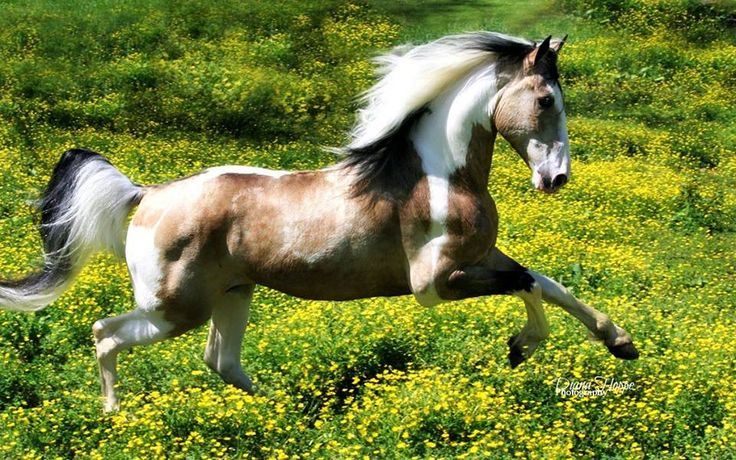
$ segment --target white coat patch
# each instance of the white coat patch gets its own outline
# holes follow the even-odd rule
[[[160,251],[155,245],[154,238],[156,226],[149,228],[130,226],[128,230],[126,246],[126,258],[131,275],[136,303],[140,309],[148,311],[154,310],[159,306],[160,300],[157,296],[163,277],[161,256]]]

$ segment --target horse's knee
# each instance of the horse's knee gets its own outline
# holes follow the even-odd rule
[[[527,303],[534,305],[540,304],[542,297],[542,288],[538,282],[530,275],[526,272],[522,272],[519,276],[513,295],[517,296]]]

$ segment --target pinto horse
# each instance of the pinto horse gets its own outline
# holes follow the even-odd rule
[[[126,258],[133,284],[136,310],[100,320],[93,325],[105,411],[120,407],[115,392],[117,355],[123,350],[180,335],[212,319],[203,360],[227,382],[250,393],[258,391],[241,367],[240,353],[254,287],[260,284],[304,299],[339,300],[412,294],[421,305],[485,295],[513,295],[523,299],[529,319],[520,332],[509,340],[509,360],[513,367],[530,357],[549,330],[541,299],[557,305],[581,321],[617,357],[630,360],[639,357],[630,335],[604,315],[575,298],[566,288],[550,278],[522,266],[495,247],[499,219],[488,185],[495,135],[500,132],[532,170],[532,186],[541,191],[554,193],[570,179],[570,158],[563,97],[558,77],[557,56],[565,41],[547,38],[539,43],[495,33],[483,32],[445,37],[421,46],[400,48],[378,59],[382,77],[367,93],[349,144],[339,151],[345,156],[337,165],[317,171],[287,172],[240,166],[221,166],[167,184],[144,186],[135,185],[99,154],[81,149],[66,151],[56,166],[41,202],[41,227],[46,261],[44,269],[21,280],[0,282],[0,305],[9,310],[35,311],[46,307],[68,287],[93,252],[106,249]],[[126,230],[129,213],[138,207]]]

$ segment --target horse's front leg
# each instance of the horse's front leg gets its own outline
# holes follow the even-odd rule
[[[424,304],[425,296],[421,295],[425,290],[416,290],[417,286],[431,285],[434,296],[438,301],[460,299],[488,295],[514,295],[521,298],[526,306],[528,321],[520,333],[510,338],[508,344],[510,348],[509,357],[510,362],[513,368],[530,357],[541,341],[549,335],[549,327],[542,305],[542,299],[559,306],[585,324],[595,338],[603,341],[609,350],[615,357],[623,359],[637,359],[639,355],[628,332],[614,323],[607,315],[585,304],[573,296],[564,286],[541,274],[527,269],[497,249],[493,249],[487,257],[475,265],[458,268],[453,268],[451,263],[435,265],[435,275],[430,283],[415,283],[416,280],[422,280],[421,270],[412,270],[412,288],[418,300]],[[436,277],[438,272],[443,274]]]
[[[432,257],[440,251],[425,251],[419,253],[410,266],[411,287],[416,299],[421,305],[430,306],[443,301],[490,295],[514,295],[522,299],[526,307],[528,321],[521,331],[509,339],[508,344],[510,348],[509,360],[513,368],[531,356],[538,346],[549,334],[549,327],[542,305],[542,292],[539,285],[526,269],[518,264],[498,267],[493,266],[490,260],[484,260],[475,265],[458,267],[457,261],[447,257]]]
[[[540,286],[530,274],[522,268],[511,267],[507,270],[498,270],[483,265],[466,267],[454,271],[449,275],[446,287],[446,295],[451,298],[463,298],[487,295],[513,295],[522,299],[525,305],[527,314],[527,322],[520,332],[508,340],[510,365],[514,368],[530,357],[542,341],[549,336],[549,325],[542,304],[542,290]]]
[[[638,351],[634,345],[631,335],[612,321],[607,315],[591,307],[574,297],[563,285],[544,275],[530,270],[529,272],[541,287],[544,300],[559,306],[583,323],[590,331],[593,338],[602,341],[613,355],[618,358],[631,360],[639,357]]]
[[[623,359],[637,359],[639,354],[628,332],[614,323],[607,315],[587,305],[573,296],[563,285],[544,275],[525,268],[499,250],[494,248],[486,262],[491,267],[507,270],[515,267],[526,271],[535,281],[541,289],[542,297],[545,301],[559,306],[583,323],[589,330],[593,337],[603,342],[615,357]]]

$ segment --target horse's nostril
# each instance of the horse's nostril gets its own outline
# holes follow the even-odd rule
[[[556,188],[564,185],[567,183],[568,179],[567,175],[563,174],[558,174],[554,179],[552,183],[552,186]]]
[[[542,180],[544,188],[545,189],[550,189],[552,185],[552,182],[550,178],[548,177],[543,177]]]

